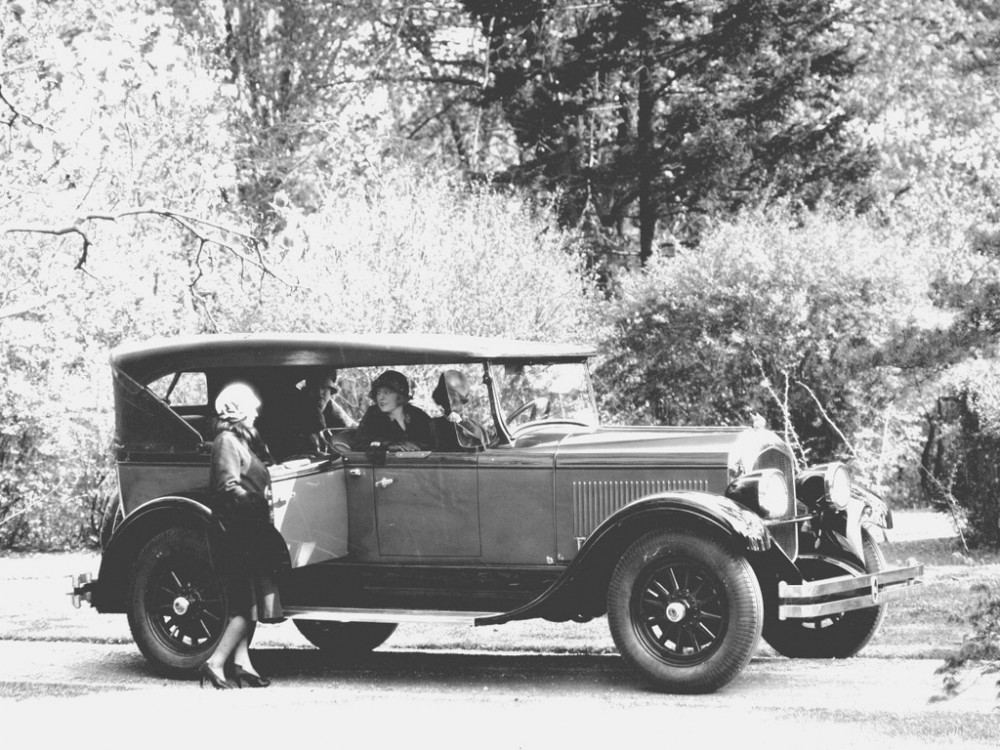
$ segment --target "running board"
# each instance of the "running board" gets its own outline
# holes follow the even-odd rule
[[[316,620],[346,622],[413,623],[431,623],[475,625],[476,620],[483,617],[491,617],[503,613],[493,612],[449,611],[435,610],[338,608],[326,607],[302,608],[285,606],[282,611],[285,617],[291,619]]]

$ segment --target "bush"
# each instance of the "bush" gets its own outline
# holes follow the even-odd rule
[[[798,446],[801,458],[810,461],[854,457],[870,482],[886,477],[889,469],[920,445],[920,423],[894,407],[905,391],[904,374],[888,356],[898,342],[911,339],[922,325],[919,316],[930,311],[928,268],[931,260],[916,243],[906,244],[863,219],[823,210],[804,214],[785,208],[750,211],[707,232],[700,247],[652,262],[647,270],[624,277],[606,313],[613,324],[603,341],[604,361],[596,373],[608,394],[602,406],[612,419],[674,424],[748,424],[754,411]]]
[[[956,505],[966,526],[965,537],[970,546],[1000,547],[1000,379],[1000,363],[990,360],[978,360],[953,369],[944,382],[935,413],[930,417],[930,430],[924,452],[923,461],[927,487],[937,505],[945,509]]]
[[[984,674],[994,675],[1000,673],[1000,595],[989,586],[978,584],[972,588],[968,619],[973,631],[971,635],[965,636],[959,649],[947,657],[937,673],[943,675],[942,695],[931,700],[939,700],[954,697],[962,692],[962,681],[966,674],[977,670]],[[1000,701],[1000,691],[996,697]],[[1000,680],[996,684],[1000,689]]]
[[[280,279],[264,278],[260,287],[232,304],[225,317],[215,316],[221,330],[291,330],[325,332],[434,332],[564,339],[580,335],[587,292],[575,236],[556,229],[548,210],[514,193],[499,193],[483,187],[457,185],[442,177],[417,177],[406,167],[387,171],[372,169],[352,186],[327,197],[316,211],[305,212],[294,205],[279,205],[281,228],[271,245],[282,255],[274,267]]]

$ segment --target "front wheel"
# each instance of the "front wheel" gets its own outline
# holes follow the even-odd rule
[[[793,658],[847,658],[856,655],[878,631],[885,616],[887,604],[883,603],[877,606],[809,619],[778,620],[776,612],[769,610],[763,633],[764,640],[780,654]],[[796,562],[807,582],[851,574],[878,573],[886,568],[885,559],[879,547],[867,530],[863,528],[862,533],[865,569],[861,570],[857,564],[846,559],[801,555]]]
[[[363,657],[385,642],[397,628],[396,623],[338,622],[294,619],[294,623],[302,635],[327,656],[337,661],[350,661]]]
[[[723,543],[688,530],[659,530],[648,533],[632,544],[619,561],[610,580],[608,595],[608,621],[614,641],[623,657],[654,689],[682,693],[712,692],[731,680],[746,665],[756,649],[762,629],[763,607],[760,586],[747,560]]]
[[[131,578],[128,620],[133,637],[146,659],[161,672],[176,676],[193,672],[206,660],[216,645],[227,621],[228,607],[223,587],[213,569],[206,533],[186,528],[170,528],[156,535],[143,547],[133,567]]]

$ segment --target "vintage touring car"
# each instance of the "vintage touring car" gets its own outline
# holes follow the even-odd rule
[[[88,601],[100,612],[126,612],[133,636],[146,659],[167,674],[194,671],[212,650],[227,616],[227,603],[212,566],[208,535],[218,524],[208,486],[210,444],[206,430],[215,397],[230,382],[247,382],[262,396],[262,421],[277,393],[320,367],[339,370],[337,402],[351,417],[361,417],[373,377],[388,366],[404,372],[414,387],[414,403],[426,409],[444,431],[456,428],[434,387],[444,371],[461,372],[469,386],[460,411],[481,426],[480,439],[455,440],[448,449],[393,452],[380,445],[359,445],[353,427],[327,431],[329,453],[295,456],[271,467],[275,532],[288,550],[288,569],[278,581],[286,615],[313,645],[338,657],[356,657],[381,645],[401,621],[448,622],[489,625],[530,618],[583,621],[606,615],[615,644],[627,662],[655,689],[682,692],[712,691],[728,682],[748,663],[761,637],[787,657],[849,657],[878,631],[888,600],[914,592],[923,574],[921,565],[888,570],[871,528],[891,526],[891,514],[879,498],[853,483],[847,466],[836,462],[797,471],[790,448],[774,433],[759,427],[691,428],[600,426],[586,362],[595,353],[581,346],[469,337],[390,335],[355,336],[274,334],[185,336],[122,347],[112,353],[120,506],[106,538],[98,577],[75,576],[73,602]]]

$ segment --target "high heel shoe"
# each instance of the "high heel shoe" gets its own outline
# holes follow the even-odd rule
[[[221,676],[211,668],[207,662],[200,667],[200,679],[199,681],[200,687],[204,687],[206,680],[216,689],[232,689],[235,685],[223,676]]]
[[[242,687],[244,681],[250,688],[262,688],[267,687],[271,684],[271,680],[258,674],[253,673],[246,670],[239,665],[235,665],[234,670],[234,680],[238,686]]]

